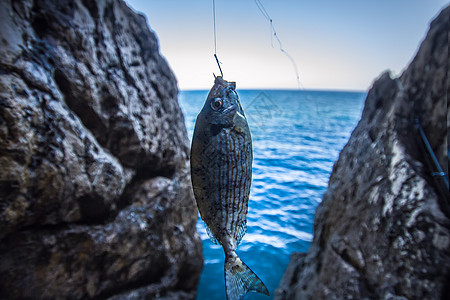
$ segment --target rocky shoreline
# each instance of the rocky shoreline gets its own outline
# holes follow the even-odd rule
[[[188,163],[189,144],[182,113],[177,101],[178,91],[175,77],[159,51],[158,40],[147,24],[145,17],[134,12],[121,0],[76,1],[20,0],[0,3],[0,233],[0,299],[194,299],[203,263],[201,241],[196,229],[198,213],[191,191]],[[440,164],[448,175],[449,73],[448,38],[450,34],[450,7],[446,7],[434,21],[415,58],[400,77],[394,79],[387,71],[377,79],[368,93],[362,118],[334,166],[327,191],[315,214],[314,238],[308,253],[294,253],[274,299],[444,299],[450,292],[450,207],[448,191],[439,187],[440,181],[421,139],[417,125],[418,120]]]
[[[188,159],[189,144],[182,113],[177,101],[178,92],[176,80],[166,61],[160,54],[157,36],[149,29],[144,16],[134,13],[122,0],[84,1],[21,0],[1,2],[0,115],[0,299],[84,299],[88,298],[135,299],[159,297],[169,299],[194,299],[203,261],[200,238],[196,231],[197,209],[191,192]]]
[[[432,23],[426,37],[412,62],[399,78],[392,78],[389,72],[382,74],[374,83],[367,96],[362,117],[334,166],[327,190],[315,214],[313,241],[308,252],[292,254],[290,263],[276,292],[275,299],[446,299],[450,293],[450,219],[448,187],[443,189],[439,187],[440,181],[425,149],[416,124],[419,121],[442,168],[448,175],[448,155],[449,107],[447,102],[449,89],[449,65],[450,7],[446,7]]]

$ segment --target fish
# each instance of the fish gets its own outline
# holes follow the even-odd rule
[[[227,300],[242,299],[250,291],[259,293],[269,296],[268,290],[262,281],[236,254],[236,250],[247,230],[247,216],[252,174],[252,163],[253,157],[251,132],[243,109],[236,91],[236,83],[226,81],[220,76],[215,76],[214,84],[207,97],[205,103],[196,120],[192,141],[190,157],[191,178],[194,195],[200,215],[205,224],[208,235],[213,243],[222,245],[225,256],[224,271]]]

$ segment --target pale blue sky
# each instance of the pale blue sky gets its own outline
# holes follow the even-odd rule
[[[390,69],[397,76],[414,56],[429,27],[429,23],[448,2],[441,0],[306,0],[260,0],[271,17],[283,47],[296,61],[302,89],[367,90],[375,78],[386,69]],[[238,88],[298,88],[294,69],[289,59],[279,51],[275,39],[272,48],[269,22],[263,17],[253,0],[216,0],[217,55],[221,61],[225,79],[237,82]],[[214,58],[212,0],[126,0],[129,6],[147,16],[148,23],[158,36],[162,55],[166,57],[177,78],[180,89],[209,89],[213,81],[212,73],[219,74]]]

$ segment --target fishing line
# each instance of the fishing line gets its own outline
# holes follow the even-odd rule
[[[217,56],[217,42],[216,25],[216,15],[215,0],[213,0],[213,22],[214,40],[214,56],[218,66],[220,72],[223,79],[223,73],[220,64],[220,62]]]
[[[255,0],[255,3],[263,16],[266,20],[270,22],[271,36],[271,44],[273,48],[273,36],[278,41],[280,51],[288,57],[295,71],[298,88],[300,89],[300,85],[299,74],[297,66],[294,59],[292,57],[287,51],[285,51],[274,27],[272,19],[263,5],[260,1],[261,0]]]
[[[265,18],[270,22],[270,27],[271,45],[273,49],[273,22],[268,13],[265,9],[260,2],[261,1],[255,1],[256,4],[260,11],[264,17]]]

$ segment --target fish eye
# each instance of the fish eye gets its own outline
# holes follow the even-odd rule
[[[217,110],[221,108],[222,108],[223,104],[223,102],[221,98],[218,98],[214,99],[211,103],[211,105],[212,109]]]

